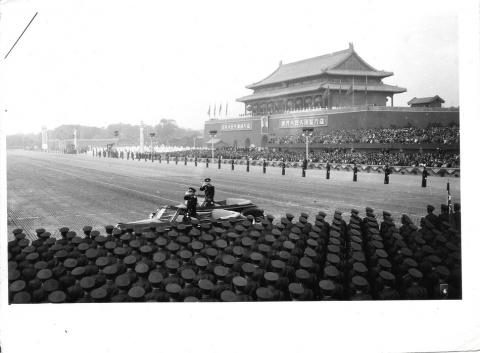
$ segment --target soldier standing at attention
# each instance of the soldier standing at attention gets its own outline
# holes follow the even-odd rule
[[[353,181],[356,182],[357,182],[357,175],[358,169],[356,165],[356,163],[354,163],[353,172]]]
[[[196,217],[197,197],[195,194],[196,190],[192,187],[189,187],[188,191],[185,193],[184,200],[186,200],[187,214],[188,218],[192,217]]]
[[[327,160],[326,169],[326,179],[330,179],[330,171],[331,167],[328,161]]]
[[[427,186],[427,178],[428,176],[427,167],[423,167],[422,178],[422,188],[426,188]]]
[[[214,202],[214,198],[215,188],[211,183],[211,179],[207,177],[204,181],[204,182],[200,188],[200,191],[204,191],[205,195],[205,200],[203,204],[204,207],[213,207]]]
[[[384,174],[385,172],[384,180],[384,184],[389,184],[389,176],[391,173],[390,168],[388,164],[387,163],[384,167]]]

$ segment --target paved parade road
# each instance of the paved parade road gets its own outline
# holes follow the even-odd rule
[[[352,172],[332,171],[330,180],[326,180],[324,171],[307,171],[307,178],[301,178],[301,169],[286,169],[286,176],[281,176],[280,168],[268,168],[264,175],[260,167],[251,167],[249,174],[245,170],[245,166],[236,166],[235,172],[230,170],[230,165],[223,165],[220,171],[215,164],[206,169],[204,164],[183,166],[183,162],[166,164],[156,162],[98,158],[85,155],[65,155],[23,151],[7,151],[7,175],[8,223],[9,239],[14,228],[22,227],[31,238],[36,228],[43,227],[56,234],[59,226],[67,226],[78,233],[85,224],[99,229],[104,225],[144,218],[159,206],[165,204],[179,204],[188,186],[199,187],[205,177],[210,176],[216,188],[216,199],[231,197],[242,197],[250,199],[271,214],[278,218],[289,212],[297,216],[303,211],[313,215],[322,209],[331,217],[335,208],[349,213],[352,207],[358,208],[363,218],[365,206],[373,207],[377,215],[381,216],[381,210],[389,210],[398,224],[401,213],[407,213],[418,224],[419,218],[425,215],[426,204],[433,204],[439,212],[440,204],[446,202],[446,188],[447,178],[429,176],[427,188],[420,188],[421,176],[391,174],[389,185],[383,185],[383,174],[359,173],[357,183],[352,182]],[[450,179],[453,202],[460,202],[460,179]]]

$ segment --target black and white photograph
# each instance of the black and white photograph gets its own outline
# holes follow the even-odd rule
[[[167,351],[225,351],[213,337],[210,347],[183,340],[207,317],[212,335],[229,332],[215,317],[229,317],[237,328],[271,320],[264,327],[282,339],[279,323],[309,332],[308,343],[275,343],[270,350],[323,350],[316,322],[344,333],[333,335],[326,351],[442,351],[478,349],[479,319],[463,319],[465,342],[451,329],[451,336],[414,331],[414,325],[440,327],[443,320],[420,313],[430,309],[438,315],[453,315],[469,311],[474,291],[465,275],[474,262],[465,259],[475,237],[475,187],[466,184],[478,177],[475,139],[478,116],[479,2],[468,1],[463,4],[446,1],[293,1],[197,2],[52,1],[0,0],[0,26],[2,58],[1,131],[2,209],[1,226],[2,312],[20,322],[34,320],[33,333],[44,350],[50,345],[36,331],[43,315],[49,318],[65,350],[82,336],[55,319],[63,310],[70,323],[83,315],[115,333],[137,322],[153,336],[159,317],[175,317],[167,328],[184,330],[185,335],[174,334],[179,341]],[[411,327],[413,340],[394,344],[385,338],[377,346],[365,344],[370,338],[353,333],[363,344],[343,341],[350,333],[342,324],[344,315],[353,315],[359,329],[380,328],[401,315],[412,321],[395,327]],[[18,342],[20,333],[3,324],[0,333],[0,346],[5,352],[36,348],[34,341]],[[133,350],[135,345],[103,342],[100,351]],[[233,349],[248,350],[248,334],[237,332],[244,341]],[[369,316],[362,311],[387,321],[361,324]],[[247,321],[233,320],[234,313],[250,315]],[[447,326],[457,325],[454,319],[443,321]],[[255,331],[255,340],[266,339]],[[82,344],[71,351],[88,349]]]

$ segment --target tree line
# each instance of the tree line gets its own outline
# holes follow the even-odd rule
[[[77,139],[111,139],[118,138],[118,145],[139,145],[139,131],[140,125],[118,123],[109,125],[106,127],[96,127],[80,125],[61,125],[52,130],[48,130],[48,138],[50,141],[56,139],[60,140],[73,139],[75,128],[77,131]],[[192,146],[196,143],[197,147],[202,140],[198,137],[204,134],[201,130],[197,130],[180,127],[174,119],[161,119],[157,125],[144,125],[144,138],[145,144],[150,144],[150,134],[154,132],[154,144],[159,145]],[[7,148],[41,148],[41,132],[37,133],[7,135],[6,140]]]

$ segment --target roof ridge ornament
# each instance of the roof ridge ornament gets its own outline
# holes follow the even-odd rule
[[[354,50],[354,47],[353,42],[349,42],[349,48],[350,50]]]

